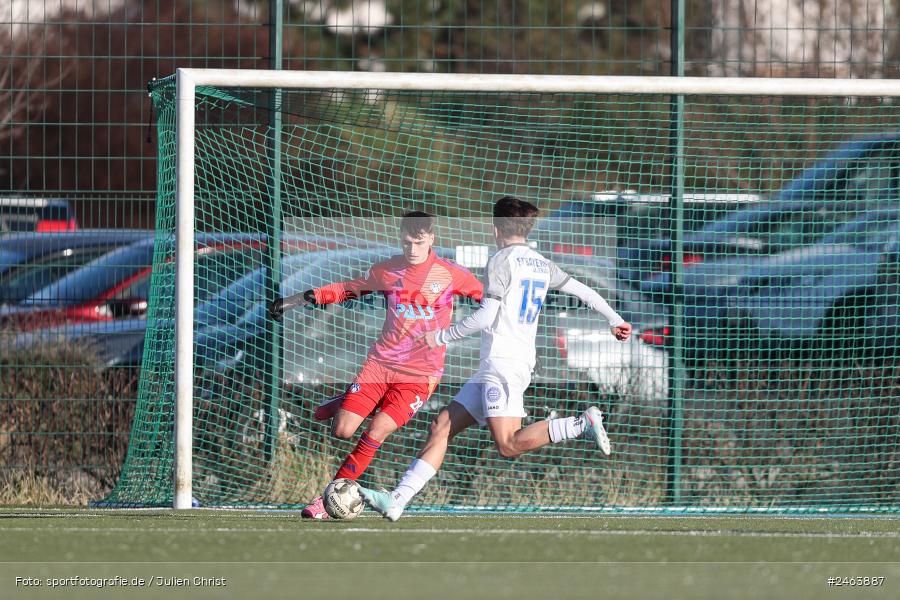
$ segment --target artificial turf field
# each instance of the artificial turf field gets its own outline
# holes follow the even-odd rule
[[[314,598],[318,599],[363,598],[419,599],[506,598],[900,598],[900,518],[843,518],[615,516],[409,515],[394,524],[367,514],[353,521],[302,522],[296,512],[201,510],[188,512],[148,511],[0,509],[0,598]],[[884,577],[880,586],[828,585],[828,578]],[[98,581],[70,581],[51,589],[51,578],[109,579],[118,576],[130,584],[94,588]],[[16,577],[37,579],[42,585],[27,585]]]

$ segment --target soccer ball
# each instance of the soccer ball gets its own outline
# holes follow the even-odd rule
[[[336,519],[355,519],[363,509],[363,501],[359,491],[359,485],[353,480],[342,478],[333,481],[326,487],[323,495],[324,507],[329,516]]]

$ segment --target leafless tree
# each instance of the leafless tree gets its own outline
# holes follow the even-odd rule
[[[45,90],[57,88],[66,75],[71,69],[71,65],[60,62],[54,66],[43,54],[31,51],[35,41],[20,37],[15,37],[3,31],[0,35],[0,48],[7,48],[2,52],[8,59],[0,63],[0,147],[4,147],[9,141],[22,136],[29,121],[42,114],[50,100],[50,96],[46,94],[35,95],[33,91],[39,87]],[[62,53],[62,40],[57,30],[48,28],[42,41],[45,48],[52,47],[58,57]]]

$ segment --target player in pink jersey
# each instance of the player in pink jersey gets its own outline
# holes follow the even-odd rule
[[[383,294],[386,301],[386,315],[381,334],[373,345],[361,370],[344,394],[328,399],[316,409],[315,419],[322,420],[333,417],[332,434],[341,439],[350,439],[367,417],[375,413],[369,426],[334,477],[357,479],[367,468],[380,446],[389,435],[407,423],[426,402],[440,380],[444,370],[445,347],[430,348],[422,337],[426,330],[451,326],[454,295],[481,301],[483,285],[468,270],[437,256],[432,248],[434,241],[434,217],[424,212],[413,211],[405,214],[400,225],[403,254],[373,265],[363,277],[317,288],[274,302],[270,308],[271,317],[281,319],[285,310],[306,304],[322,305],[354,299],[373,292]],[[322,519],[329,518],[319,496],[301,512],[302,517]]]

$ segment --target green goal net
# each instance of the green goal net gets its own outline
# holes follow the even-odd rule
[[[267,317],[266,304],[274,297],[360,276],[373,264],[399,253],[399,216],[411,209],[437,214],[436,251],[480,276],[494,247],[490,207],[503,194],[530,200],[543,212],[529,239],[537,250],[605,297],[636,329],[629,342],[616,343],[602,318],[570,297],[548,296],[538,324],[538,364],[526,397],[527,421],[578,414],[593,403],[605,413],[614,452],[606,458],[583,439],[551,446],[513,460],[500,458],[485,429],[471,428],[452,442],[446,463],[411,508],[456,510],[895,511],[900,507],[900,378],[897,341],[900,291],[900,109],[895,97],[793,95],[532,92],[258,88],[198,85],[194,106],[194,217],[192,493],[201,506],[302,506],[319,494],[357,441],[337,441],[312,415],[317,403],[348,388],[381,329],[385,303],[369,297],[313,310],[289,311],[280,325]],[[155,258],[138,402],[127,456],[117,485],[102,505],[172,506],[175,464],[176,88],[174,76],[152,86],[159,159]],[[360,483],[392,488],[424,441],[431,420],[478,366],[478,339],[449,346],[444,378],[416,417],[384,443]],[[473,302],[457,301],[455,321],[477,309]]]

